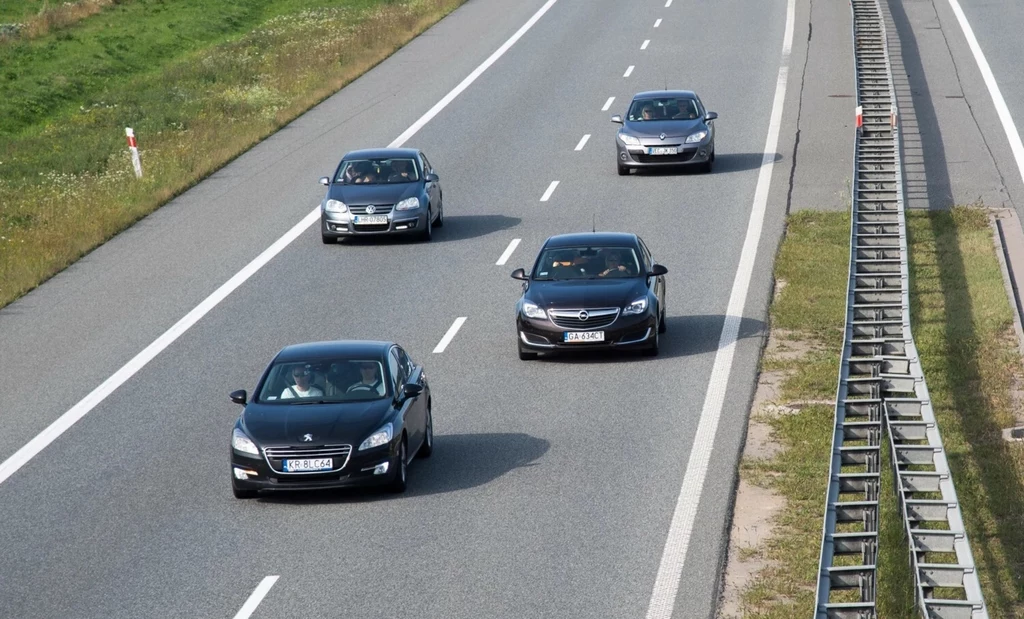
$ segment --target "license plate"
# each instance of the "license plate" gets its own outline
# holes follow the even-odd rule
[[[388,219],[386,215],[356,215],[353,220],[355,224],[388,224]]]
[[[333,467],[333,458],[322,458],[320,459],[292,459],[283,461],[284,471],[289,472],[301,472],[331,470]]]
[[[564,342],[599,342],[604,341],[604,331],[595,331],[593,332],[564,332]]]
[[[676,147],[652,147],[648,149],[648,154],[653,155],[674,155],[678,154]]]

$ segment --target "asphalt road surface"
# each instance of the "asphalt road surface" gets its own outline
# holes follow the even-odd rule
[[[235,617],[266,576],[278,576],[239,616],[266,617],[609,618],[650,616],[668,618],[665,602],[675,598],[673,618],[709,617],[715,607],[731,498],[768,303],[771,261],[782,230],[783,204],[769,197],[762,161],[776,97],[788,2],[620,0],[474,0],[331,99],[0,314],[0,463],[0,617],[35,618]],[[434,392],[435,456],[410,466],[410,490],[398,497],[356,492],[235,500],[230,493],[227,441],[239,408],[226,398],[233,388],[250,389],[271,355],[292,342],[348,338],[394,339],[426,366]],[[513,308],[520,286],[508,273],[531,262],[545,237],[592,227],[640,233],[668,273],[668,329],[658,358],[608,356],[521,362],[516,358]],[[508,49],[404,143],[424,150],[441,173],[447,221],[431,243],[375,241],[324,247],[314,224],[146,363],[130,361],[311,211],[323,193],[316,181],[349,149],[388,145],[547,7]],[[634,91],[666,87],[694,88],[719,118],[715,172],[616,176],[611,115],[622,112]],[[29,459],[19,450],[126,364],[135,371],[77,421]],[[718,347],[738,273],[739,338],[721,355]],[[466,320],[441,352],[432,352],[458,317]],[[720,420],[715,433],[697,429],[703,414]],[[505,264],[496,264],[514,239],[521,240]],[[698,492],[680,492],[688,473]],[[667,541],[677,553],[662,560]]]

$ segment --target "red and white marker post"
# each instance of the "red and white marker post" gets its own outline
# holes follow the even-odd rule
[[[142,178],[142,170],[141,163],[137,146],[137,142],[132,128],[128,127],[126,129],[126,134],[135,174],[137,178]]]
[[[863,126],[863,110],[862,106],[856,106],[856,127],[859,131]]]

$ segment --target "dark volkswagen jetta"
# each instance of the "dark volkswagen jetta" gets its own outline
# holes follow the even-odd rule
[[[244,389],[230,393],[231,400],[245,406],[232,431],[231,448],[232,487],[236,498],[253,498],[259,490],[304,490],[365,485],[389,485],[392,491],[401,492],[406,489],[406,469],[413,456],[429,457],[433,449],[433,437],[430,388],[422,366],[416,364],[401,347],[392,342],[342,341],[298,344],[282,349],[264,370],[250,402]]]
[[[337,167],[333,177],[321,177],[320,182],[328,188],[321,205],[321,230],[323,243],[333,243],[340,238],[365,235],[408,234],[418,235],[425,240],[431,240],[433,226],[442,227],[444,222],[442,190],[438,175],[422,151],[415,149],[374,149],[352,151],[345,155]]]
[[[630,169],[657,166],[680,166],[697,165],[705,172],[710,172],[715,158],[715,133],[714,120],[718,118],[718,113],[706,110],[699,96],[691,90],[674,91],[651,91],[638,93],[633,97],[624,120],[619,114],[612,117],[612,121],[624,126],[617,132],[616,141],[617,167],[619,175],[628,175]]]
[[[659,333],[665,332],[665,267],[654,262],[650,251],[641,238],[630,233],[575,233],[550,237],[541,249],[530,275],[521,268],[512,273],[512,278],[524,280],[523,293],[516,306],[517,345],[520,359],[533,359],[539,353],[559,350],[642,349],[649,355],[657,355],[659,348]]]

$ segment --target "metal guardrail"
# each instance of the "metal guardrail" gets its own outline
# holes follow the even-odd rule
[[[914,577],[916,608],[921,617],[940,619],[988,619],[987,613],[958,502],[912,334],[910,322],[908,260],[898,114],[882,12],[878,0],[851,0],[857,98],[857,129],[854,158],[850,254],[846,322],[836,402],[834,433],[817,585],[815,619],[876,619],[878,537],[883,435],[888,436],[888,449]]]

